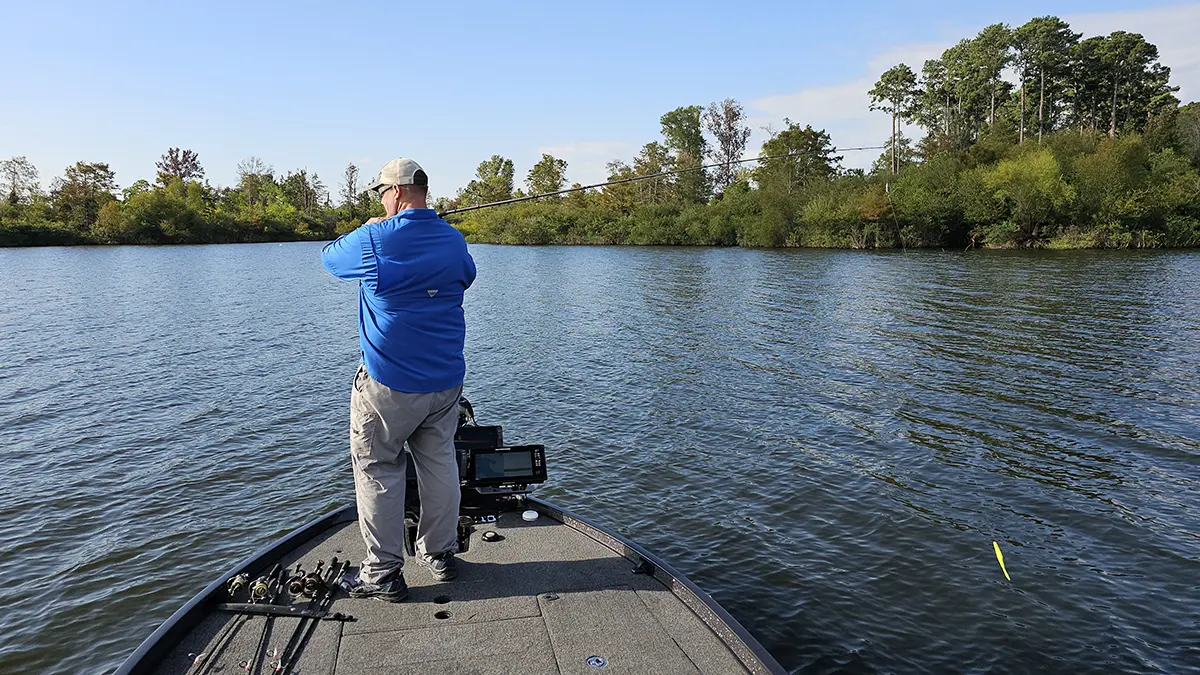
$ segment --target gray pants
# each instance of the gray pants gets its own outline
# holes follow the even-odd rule
[[[376,583],[401,569],[403,560],[406,459],[403,445],[407,441],[415,466],[421,505],[416,545],[419,554],[432,555],[457,548],[457,526],[460,502],[459,474],[453,441],[457,426],[461,386],[435,393],[409,393],[393,390],[373,379],[361,364],[355,377],[351,398],[350,447],[360,528],[367,550],[367,556],[362,563],[360,578],[367,583]]]

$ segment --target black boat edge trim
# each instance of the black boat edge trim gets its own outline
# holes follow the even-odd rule
[[[113,675],[139,675],[153,672],[188,633],[192,630],[209,614],[211,607],[223,593],[225,583],[235,575],[244,572],[254,575],[265,569],[312,538],[321,531],[342,523],[357,520],[356,507],[352,502],[316,519],[258,550],[204,588],[165,621],[114,671]]]
[[[639,567],[648,564],[656,568],[652,576],[665,585],[699,617],[729,648],[748,670],[756,675],[788,675],[787,671],[775,659],[738,621],[704,591],[665,562],[641,546],[587,519],[535,497],[526,495],[521,498],[534,509],[579,531],[626,558]]]
[[[784,675],[788,673],[762,645],[735,619],[703,590],[643,547],[587,519],[542,500],[527,495],[522,497],[523,503],[604,545],[637,565],[649,564],[655,568],[652,575],[661,582],[708,626],[750,672],[756,675]],[[260,549],[209,584],[166,620],[114,671],[112,675],[140,675],[153,673],[182,639],[202,621],[222,595],[227,581],[236,575],[245,572],[252,575],[262,571],[328,528],[357,519],[356,505],[351,503],[310,522]]]

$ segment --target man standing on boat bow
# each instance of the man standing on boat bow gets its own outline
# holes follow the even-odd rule
[[[427,206],[428,176],[415,161],[399,157],[386,165],[367,188],[379,196],[388,217],[374,218],[323,248],[324,266],[339,279],[359,281],[359,326],[362,360],[354,379],[351,396],[350,447],[360,528],[368,552],[356,579],[349,582],[351,596],[398,602],[409,596],[402,574],[406,475],[405,442],[413,457],[422,502],[417,535],[417,561],[440,582],[456,578],[457,526],[460,502],[459,474],[453,440],[458,421],[459,404],[465,372],[463,295],[476,277],[476,268],[462,235]]]

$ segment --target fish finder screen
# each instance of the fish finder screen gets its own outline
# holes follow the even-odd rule
[[[525,478],[533,475],[533,463],[532,452],[501,452],[476,455],[475,478],[480,480],[505,478]]]

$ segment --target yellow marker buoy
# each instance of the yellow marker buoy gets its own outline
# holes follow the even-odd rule
[[[1007,580],[1011,581],[1009,574],[1006,569],[1002,552],[997,542],[993,541],[994,550],[999,563],[1002,570]]]

